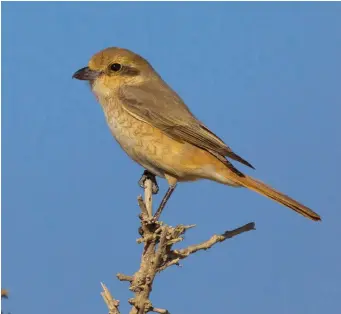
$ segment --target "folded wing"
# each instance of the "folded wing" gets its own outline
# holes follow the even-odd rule
[[[169,136],[179,141],[184,141],[208,151],[221,160],[225,162],[227,166],[236,172],[241,175],[239,171],[233,167],[231,163],[226,160],[225,156],[237,161],[252,168],[254,168],[251,164],[233,152],[225,143],[198,120],[190,111],[179,96],[163,81],[161,80],[149,82],[145,85],[137,86],[126,86],[121,88],[119,96],[125,110],[137,118],[160,129]]]

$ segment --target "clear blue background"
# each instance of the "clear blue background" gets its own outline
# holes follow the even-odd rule
[[[146,57],[163,77],[183,98],[195,114],[237,152],[256,166],[256,171],[240,168],[271,184],[315,209],[323,216],[323,223],[314,223],[271,201],[245,189],[233,189],[207,181],[179,185],[162,218],[169,224],[196,223],[198,227],[188,233],[183,246],[204,240],[214,233],[237,227],[250,221],[256,221],[257,230],[237,237],[206,252],[202,252],[183,261],[183,268],[168,269],[157,278],[151,298],[155,306],[168,308],[172,313],[339,313],[341,308],[341,262],[340,139],[341,3],[93,3],[2,3],[2,203],[3,287],[10,288],[11,298],[3,303],[5,310],[14,313],[108,313],[100,294],[100,281],[104,281],[121,304],[122,313],[128,313],[127,299],[132,296],[126,283],[121,283],[113,276],[118,272],[132,274],[138,267],[142,247],[136,244],[139,211],[135,197],[142,192],[136,183],[143,169],[125,156],[110,134],[102,112],[86,83],[70,79],[73,72],[86,65],[92,54],[110,45],[128,48]],[[160,181],[163,193],[167,185]]]

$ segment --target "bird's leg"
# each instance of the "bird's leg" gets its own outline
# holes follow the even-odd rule
[[[156,221],[158,220],[167,202],[171,196],[175,189],[176,185],[170,185],[170,186],[167,191],[161,202],[159,207],[153,217],[153,220]]]
[[[159,188],[156,179],[155,175],[150,172],[147,170],[146,169],[138,182],[138,183],[142,189],[143,188],[146,186],[144,184],[147,179],[151,180],[152,182],[152,192],[153,194],[157,194],[159,190]]]

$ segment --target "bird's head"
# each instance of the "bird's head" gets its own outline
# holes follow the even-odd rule
[[[116,91],[123,85],[138,85],[143,83],[158,76],[147,60],[129,50],[115,47],[110,47],[95,54],[90,60],[87,67],[82,68],[73,74],[73,78],[89,81],[93,92],[98,96],[109,96]]]

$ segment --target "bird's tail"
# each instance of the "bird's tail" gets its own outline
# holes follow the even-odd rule
[[[315,221],[321,220],[320,216],[309,208],[291,198],[276,190],[262,182],[249,176],[238,177],[238,183],[247,188],[263,195],[273,200],[290,208],[300,214],[306,217]]]

